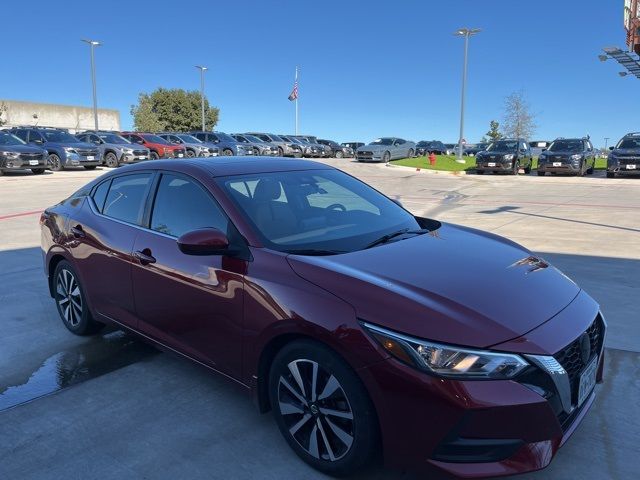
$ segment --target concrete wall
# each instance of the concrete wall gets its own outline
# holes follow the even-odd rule
[[[87,107],[38,103],[0,99],[0,105],[5,104],[7,108],[1,118],[6,122],[5,127],[25,125],[33,125],[55,127],[68,129],[72,134],[79,130],[94,129],[93,108]],[[98,109],[98,120],[100,129],[109,130],[120,130],[120,114],[119,110],[103,109]]]

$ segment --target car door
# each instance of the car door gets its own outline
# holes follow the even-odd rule
[[[153,174],[149,172],[137,172],[108,178],[94,188],[77,215],[69,220],[69,230],[72,241],[68,245],[94,311],[99,315],[133,328],[137,326],[131,280],[131,267],[134,260],[132,254],[135,237],[139,232],[144,206],[151,184]]]
[[[203,227],[214,227],[226,233],[231,239],[233,226],[208,190],[191,177],[170,173],[161,173],[153,203],[148,214],[148,228],[138,235],[133,249],[139,260],[132,270],[132,277],[139,327],[142,332],[168,346],[233,377],[240,376],[243,290],[244,261],[219,255],[197,256],[181,253],[176,239],[186,233]]]

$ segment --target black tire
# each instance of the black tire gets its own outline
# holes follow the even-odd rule
[[[105,163],[107,167],[111,168],[115,168],[119,166],[119,164],[117,156],[112,152],[108,152],[105,156]]]
[[[197,156],[193,150],[186,150],[186,157],[189,158],[193,158]]]
[[[44,174],[45,170],[44,168],[34,168],[30,170],[32,171],[32,173],[36,175]]]
[[[532,167],[532,163],[529,163],[527,167],[524,168],[524,172],[527,176],[528,175],[531,173]]]
[[[537,171],[537,175],[540,176],[545,176],[545,174],[546,172],[538,170]]]
[[[413,158],[414,156],[414,150],[412,149],[411,148],[408,152],[408,158]]]
[[[339,150],[335,152],[335,158],[340,159],[344,158],[344,153],[340,150]]]
[[[283,157],[284,155],[284,151],[282,147],[278,147],[278,156]]]
[[[233,151],[230,149],[223,149],[222,154],[224,156],[233,156]]]
[[[158,154],[158,153],[152,150],[150,153],[150,160],[158,160],[160,158]]]
[[[4,175],[4,172],[1,168],[0,171],[0,177]]]
[[[519,168],[520,164],[519,161],[516,160],[514,163],[511,174],[517,176],[519,173]]]
[[[278,353],[272,363],[269,378],[269,396],[277,425],[290,446],[301,459],[319,471],[335,476],[345,476],[360,470],[369,464],[378,448],[378,424],[375,410],[367,392],[359,377],[338,354],[321,344],[310,340],[299,340],[288,344]],[[315,390],[313,386],[313,376],[314,364],[317,369]],[[294,376],[295,371],[302,382],[302,388]]]
[[[74,269],[68,261],[63,260],[58,263],[55,269],[52,279],[53,284],[52,288],[57,309],[63,324],[73,333],[80,336],[91,335],[101,330],[105,325],[95,321],[92,316],[87,305],[85,292]]]
[[[595,161],[592,166],[589,168],[588,168],[586,173],[589,175],[592,175],[594,173],[595,165]]]
[[[64,170],[64,166],[63,166],[59,156],[56,154],[50,154],[48,158],[49,165],[51,170],[54,171],[60,171]]]
[[[383,162],[386,164],[388,164],[390,160],[390,152],[386,151],[383,155]]]
[[[483,175],[485,172],[482,170],[476,170],[476,174],[481,175]]]
[[[85,166],[83,167],[87,170],[95,170],[96,168],[96,166],[94,165],[92,166]]]
[[[607,171],[606,174],[606,178],[615,178],[615,172],[611,172]]]

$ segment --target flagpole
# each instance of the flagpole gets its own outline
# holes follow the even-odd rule
[[[299,116],[298,107],[298,95],[296,95],[295,102],[295,134],[297,135],[299,134],[298,127]],[[298,67],[296,66],[295,80],[297,85],[298,79]]]

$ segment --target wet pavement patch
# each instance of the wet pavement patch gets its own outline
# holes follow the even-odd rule
[[[0,384],[0,412],[61,390],[85,381],[114,371],[145,359],[160,352],[151,346],[122,331],[115,331],[92,339],[87,342],[57,353],[44,360],[40,366],[22,384],[6,385]]]

